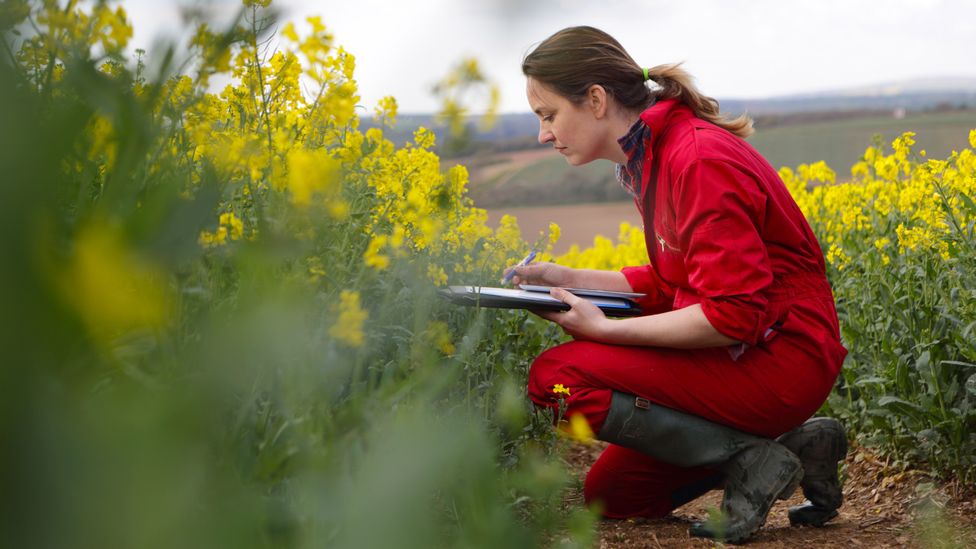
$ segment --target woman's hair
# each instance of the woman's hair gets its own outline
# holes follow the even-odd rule
[[[656,99],[678,99],[692,109],[695,115],[744,138],[753,133],[752,119],[745,114],[733,119],[727,119],[720,114],[718,101],[699,92],[693,83],[691,75],[679,67],[681,63],[659,65],[649,69],[648,77],[660,87],[652,90],[645,84],[644,71],[614,38],[599,29],[586,26],[564,28],[543,41],[523,59],[522,68],[524,76],[532,77],[577,105],[583,102],[590,87],[595,84],[601,85],[616,102],[629,111],[642,111]]]

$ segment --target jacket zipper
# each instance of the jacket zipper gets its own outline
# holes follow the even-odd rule
[[[655,235],[661,247],[662,254],[665,250],[676,251],[680,251],[679,249],[672,246],[660,235]]]

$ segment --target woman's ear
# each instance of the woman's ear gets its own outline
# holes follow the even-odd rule
[[[608,102],[609,98],[605,88],[598,84],[593,84],[587,91],[586,101],[596,119],[601,119],[607,115],[609,108]]]

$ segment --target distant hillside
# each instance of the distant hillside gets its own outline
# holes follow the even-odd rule
[[[930,157],[943,157],[968,145],[968,131],[976,127],[976,78],[970,79],[933,79],[764,99],[720,99],[722,111],[733,115],[747,110],[755,121],[756,133],[748,140],[776,168],[824,160],[844,179],[851,165],[858,160],[877,134],[886,143],[906,130],[918,133],[918,150],[926,149]],[[624,201],[630,199],[614,178],[612,162],[599,160],[580,169],[571,167],[549,147],[537,144],[538,122],[535,115],[527,112],[501,115],[496,126],[489,131],[477,131],[473,120],[471,138],[463,147],[440,151],[445,166],[457,163],[467,166],[471,175],[470,194],[478,205],[486,208]],[[399,117],[397,127],[384,133],[398,145],[408,140],[417,126],[426,126],[438,134],[438,144],[445,144],[445,128],[435,123],[431,115],[404,115]]]
[[[731,114],[747,112],[756,119],[757,127],[768,127],[806,123],[814,123],[841,118],[876,116],[897,111],[903,114],[922,112],[976,109],[976,77],[966,78],[927,78],[901,82],[884,83],[871,86],[767,98],[746,99],[736,98],[719,98],[722,111]],[[466,147],[456,152],[452,156],[467,156],[523,149],[534,145],[538,130],[538,123],[534,114],[526,112],[500,115],[495,126],[489,131],[478,131],[478,119],[473,119],[471,124],[472,138]],[[409,140],[416,127],[424,126],[434,131],[442,144],[446,137],[446,127],[435,123],[432,115],[422,114],[400,115],[396,128],[384,131],[397,145]],[[370,120],[363,120],[364,128],[374,123]]]
[[[823,160],[836,171],[840,181],[849,178],[849,168],[860,158],[877,135],[885,145],[905,131],[916,131],[916,151],[925,150],[930,158],[944,158],[952,152],[968,146],[968,132],[976,126],[976,109],[959,111],[911,113],[899,119],[890,115],[828,117],[818,121],[767,126],[757,124],[757,132],[748,140],[775,168],[790,167]],[[537,148],[522,151],[482,154],[445,161],[464,163],[471,173],[470,193],[477,205],[486,208],[498,208],[514,206],[534,206],[596,202],[628,201],[628,197],[614,178],[612,163],[600,160],[579,168],[569,166],[561,156],[550,150]]]

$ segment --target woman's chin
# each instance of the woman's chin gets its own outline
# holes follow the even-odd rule
[[[568,155],[564,158],[568,164],[572,166],[581,166],[590,162],[593,159],[588,159],[580,157],[573,155]]]

